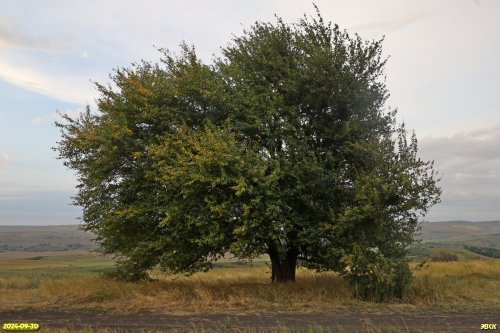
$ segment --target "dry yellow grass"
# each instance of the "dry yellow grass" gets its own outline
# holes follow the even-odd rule
[[[474,307],[488,309],[500,309],[500,259],[483,259],[479,260],[472,260],[457,262],[434,262],[430,264],[428,268],[416,274],[411,288],[408,294],[403,301],[410,304],[446,307],[450,307],[456,309]]]
[[[371,307],[375,310],[382,308],[379,304],[359,301],[353,297],[350,288],[343,279],[333,273],[317,273],[306,270],[299,270],[296,284],[270,285],[268,267],[245,267],[241,268],[216,269],[206,273],[199,273],[192,276],[159,277],[157,281],[136,284],[109,280],[98,276],[72,275],[62,275],[54,276],[44,275],[0,277],[0,311],[28,309],[47,310],[98,310],[128,312],[149,311],[176,313],[203,312],[286,311],[321,311],[337,309],[345,307]],[[382,306],[412,309],[426,308],[461,309],[500,309],[500,260],[472,260],[463,262],[431,263],[427,269],[416,272],[415,279],[406,297]]]

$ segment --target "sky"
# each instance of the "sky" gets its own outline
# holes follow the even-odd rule
[[[172,0],[168,1],[152,0],[72,0],[6,0],[0,2],[0,225],[78,224],[81,208],[70,205],[77,181],[74,172],[65,168],[52,148],[61,136],[54,123],[58,118],[57,111],[76,115],[88,105],[94,109],[98,93],[92,82],[109,83],[114,68],[125,67],[140,60],[159,61],[158,47],[177,52],[182,41],[194,45],[200,58],[208,64],[233,37],[240,35],[257,21],[275,22],[274,14],[291,24],[305,15],[315,15],[312,2],[293,0]],[[315,0],[325,21],[331,21],[351,33],[357,33],[366,40],[377,40],[384,36],[383,51],[388,60],[385,71],[387,87],[391,95],[386,106],[398,109],[398,120],[405,122],[407,129],[413,129],[419,141],[419,153],[422,160],[435,160],[435,167],[441,174],[442,202],[431,209],[425,221],[463,220],[482,221],[500,219],[500,53],[500,1],[494,0]]]

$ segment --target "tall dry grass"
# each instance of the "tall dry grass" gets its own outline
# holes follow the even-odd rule
[[[380,310],[381,305],[360,301],[353,297],[351,288],[342,278],[333,273],[317,273],[306,270],[299,270],[296,283],[270,285],[268,269],[264,267],[244,267],[239,268],[216,269],[206,273],[199,273],[189,277],[180,276],[166,277],[159,276],[157,281],[136,284],[110,280],[97,276],[73,275],[59,275],[55,276],[43,275],[0,277],[0,310],[17,310],[26,309],[49,310],[83,310],[132,312],[143,311],[152,311],[174,313],[203,312],[284,311],[323,311],[349,307],[373,307]],[[432,262],[426,269],[416,272],[414,281],[406,296],[401,300],[394,300],[389,306],[415,308],[438,307],[448,309],[500,309],[500,260],[475,260],[460,262]]]
[[[469,308],[500,309],[500,259],[482,259],[457,262],[432,262],[426,269],[416,273],[411,288],[403,301],[411,304],[458,309],[463,308]]]

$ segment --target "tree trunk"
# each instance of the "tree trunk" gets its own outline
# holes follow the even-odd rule
[[[277,251],[275,247],[270,247],[268,253],[270,257],[271,263],[272,276],[271,277],[272,283],[278,283],[291,281],[294,282],[295,280],[295,276],[297,259],[297,255],[296,251],[288,250],[284,257],[280,256],[279,252]]]

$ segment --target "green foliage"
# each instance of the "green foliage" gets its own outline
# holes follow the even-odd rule
[[[344,256],[341,260],[345,268],[342,273],[352,286],[357,297],[378,302],[394,298],[402,298],[412,280],[412,273],[405,258],[389,258],[384,256],[376,249],[372,248],[364,249],[360,247],[356,247],[352,253]]]
[[[102,276],[110,279],[117,280],[129,281],[133,282],[144,281],[151,281],[148,272],[143,269],[143,266],[137,265],[137,263],[131,260],[118,260],[112,271],[105,271],[101,273]]]
[[[279,19],[274,23],[258,23],[222,50],[222,56],[210,65],[203,64],[196,56],[194,49],[182,44],[180,56],[175,57],[165,50],[161,64],[142,63],[118,70],[112,76],[114,87],[97,86],[101,94],[96,114],[89,110],[76,119],[65,116],[66,122],[56,124],[62,129],[62,139],[55,149],[68,167],[77,171],[80,191],[73,201],[83,207],[83,228],[95,233],[105,253],[115,254],[124,259],[121,267],[133,269],[132,279],[145,277],[140,273],[158,264],[165,271],[190,273],[211,268],[212,263],[228,252],[244,259],[267,253],[271,257],[273,282],[294,280],[296,264],[319,270],[337,270],[350,279],[349,269],[361,270],[363,278],[352,277],[357,280],[393,290],[387,293],[399,295],[407,279],[407,264],[402,260],[418,229],[418,219],[439,199],[440,191],[432,163],[417,158],[417,141],[414,134],[409,140],[405,128],[395,124],[395,113],[384,107],[388,95],[383,76],[385,61],[381,56],[381,41],[366,42],[324,22],[318,12],[318,18],[305,18],[290,26]],[[364,273],[388,271],[386,276],[365,278]],[[377,256],[371,255],[369,249],[376,249]]]
[[[493,258],[500,258],[500,249],[489,247],[483,247],[469,246],[465,245],[464,248],[474,253]]]

